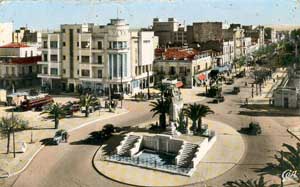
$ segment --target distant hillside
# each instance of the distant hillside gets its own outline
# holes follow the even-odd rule
[[[270,27],[278,31],[288,31],[296,29],[300,29],[300,25],[265,25],[265,27]]]

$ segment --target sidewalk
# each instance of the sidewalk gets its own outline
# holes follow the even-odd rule
[[[6,154],[6,148],[7,140],[5,137],[1,138],[0,147],[0,178],[21,171],[40,149],[46,141],[53,137],[57,129],[54,129],[54,122],[50,120],[46,119],[44,115],[39,115],[39,112],[28,111],[26,112],[21,112],[14,115],[17,115],[24,119],[29,121],[29,127],[34,127],[34,130],[29,130],[21,131],[16,133],[16,158],[13,158],[12,147],[12,135],[11,137],[10,154]],[[97,121],[113,117],[119,115],[129,112],[125,109],[117,109],[114,113],[108,112],[108,110],[97,111],[93,113],[87,118],[83,117],[85,116],[79,112],[75,113],[74,117],[61,119],[60,122],[59,129],[65,129],[68,131],[73,131]],[[21,142],[25,142],[27,146],[25,153],[20,152]],[[5,117],[5,107],[0,107],[0,114]]]
[[[286,75],[287,75],[286,71],[279,70],[272,74],[272,78],[271,79],[266,81],[266,84],[262,86],[262,90],[261,95],[256,96],[256,89],[254,86],[254,97],[249,99],[249,104],[260,104],[264,103],[265,104],[269,104],[269,99],[272,98],[273,91],[281,84],[281,82]],[[273,79],[275,79],[275,83],[274,84]],[[259,92],[259,86],[258,88],[258,94]]]

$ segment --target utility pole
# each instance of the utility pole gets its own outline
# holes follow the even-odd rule
[[[14,115],[12,111],[11,125],[11,126],[13,130],[13,154],[15,159],[16,155],[15,152],[16,154],[15,149],[15,129],[14,124],[15,126],[13,119],[14,121]]]
[[[147,77],[148,91],[148,99],[152,98],[151,97],[150,92],[150,84],[149,71],[149,67],[147,67]]]

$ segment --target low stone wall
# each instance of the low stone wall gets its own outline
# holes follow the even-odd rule
[[[160,152],[163,152],[177,154],[181,148],[182,144],[183,144],[183,140],[172,139],[172,137],[167,135],[157,135],[155,136],[143,136],[142,145],[143,148],[153,150]]]
[[[213,145],[216,141],[217,136],[215,136],[210,139],[210,141],[207,137],[203,142],[202,141],[198,148],[197,153],[196,151],[195,156],[192,161],[192,167],[195,168],[201,160],[206,154],[208,151]]]

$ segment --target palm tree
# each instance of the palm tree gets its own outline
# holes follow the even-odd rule
[[[261,177],[257,180],[249,179],[245,181],[240,179],[240,180],[226,182],[223,186],[228,187],[279,187],[279,185],[274,184],[270,185],[266,184],[269,183],[265,181],[263,176],[259,176]]]
[[[298,181],[296,182],[300,182],[300,143],[297,143],[296,147],[286,144],[283,144],[283,148],[284,147],[288,150],[286,151],[279,151],[277,155],[274,155],[275,159],[278,162],[276,163],[267,163],[267,166],[264,168],[258,170],[258,172],[262,172],[264,174],[268,174],[281,177],[282,173],[289,170],[295,172],[298,178]]]
[[[90,106],[93,106],[96,102],[97,101],[96,98],[88,94],[81,96],[80,99],[80,103],[81,107],[85,107],[85,117],[88,117],[89,115],[89,110]]]
[[[214,113],[208,106],[204,105],[200,105],[199,107],[198,105],[198,131],[201,132],[202,128],[202,117],[206,117],[206,115]]]
[[[66,111],[65,111],[64,107],[57,103],[54,103],[50,105],[46,110],[41,113],[42,114],[48,114],[49,119],[50,118],[54,118],[55,126],[55,127],[53,128],[58,129],[59,124],[59,120],[65,116],[66,115]]]
[[[185,118],[183,110],[182,109],[179,113],[178,120],[177,118],[177,123],[178,125],[177,130],[182,133],[186,133],[187,123],[184,118]]]
[[[6,136],[7,138],[7,155],[10,151],[10,139],[12,132],[14,137],[14,132],[20,130],[25,130],[28,126],[28,121],[25,121],[21,119],[17,116],[14,116],[13,113],[11,117],[2,117],[0,121],[0,132]]]
[[[202,121],[202,117],[204,117],[208,114],[213,113],[213,112],[209,107],[205,105],[201,105],[196,103],[193,104],[190,104],[185,110],[184,108],[185,115],[189,117],[192,121],[192,128],[195,133],[198,129],[199,132],[201,132]],[[198,122],[198,128],[196,126],[197,120]]]
[[[183,109],[186,116],[192,120],[192,128],[195,133],[196,131],[196,123],[199,118],[199,113],[200,105],[195,103],[193,104],[189,104],[189,106],[187,108]]]
[[[152,106],[151,112],[154,112],[153,117],[157,115],[159,115],[159,123],[161,128],[164,129],[166,128],[166,115],[168,114],[170,107],[171,102],[170,99],[166,99],[162,98],[163,99],[158,99],[155,101],[151,102],[150,106]]]

